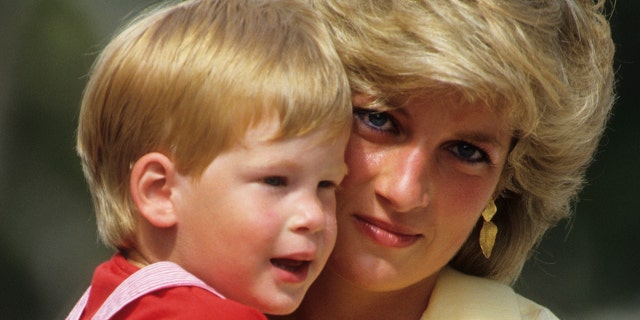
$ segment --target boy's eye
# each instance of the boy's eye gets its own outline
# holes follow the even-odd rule
[[[477,147],[471,144],[464,142],[460,142],[450,147],[451,152],[459,158],[465,161],[473,163],[483,162],[488,160],[486,153]]]
[[[326,181],[321,181],[318,183],[318,187],[321,188],[332,188],[336,186],[336,184],[335,183],[331,181],[325,180]]]
[[[275,176],[270,176],[272,177],[267,177],[263,179],[263,182],[266,184],[273,186],[286,186],[287,182],[286,178],[285,177]]]

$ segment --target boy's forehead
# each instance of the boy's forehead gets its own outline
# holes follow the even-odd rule
[[[266,115],[248,127],[244,135],[242,140],[247,142],[252,141],[269,141],[274,139],[280,131],[280,127],[281,123],[277,116],[270,115]]]

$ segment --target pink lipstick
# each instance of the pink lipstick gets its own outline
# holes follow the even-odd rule
[[[394,226],[375,219],[366,218],[359,216],[354,216],[356,225],[358,229],[375,242],[383,246],[398,248],[403,248],[411,245],[417,241],[422,237],[420,234],[410,234]]]

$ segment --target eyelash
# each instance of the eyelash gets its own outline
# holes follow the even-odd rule
[[[275,176],[271,176],[263,178],[263,182],[268,185],[276,187],[286,186],[288,183],[287,179],[285,177]]]
[[[354,111],[353,112],[360,122],[367,126],[370,129],[379,132],[389,134],[393,134],[398,133],[397,126],[392,116],[385,112],[383,112],[367,109],[354,107]],[[383,115],[387,117],[386,121],[388,121],[393,128],[391,129],[382,129],[381,127],[370,124],[372,122],[364,117],[370,116],[372,115]]]
[[[331,181],[326,180],[324,181],[320,181],[318,185],[319,188],[336,188],[337,186],[337,184]]]
[[[368,129],[385,134],[397,134],[399,131],[398,127],[392,116],[387,113],[363,108],[354,107],[354,114],[360,122],[364,124]],[[489,156],[488,152],[482,148],[472,143],[462,140],[453,142],[447,149],[457,158],[463,162],[472,164],[483,163],[487,163],[492,164],[491,158]],[[394,129],[383,129],[379,126],[373,125],[371,123],[366,117],[375,114],[385,115],[387,118],[385,119]],[[460,151],[455,149],[457,147],[470,147],[480,154],[480,159],[471,159],[461,156]]]
[[[274,176],[270,176],[262,179],[263,182],[268,185],[275,187],[284,187],[288,185],[288,180],[286,177]],[[337,188],[337,184],[335,182],[327,180],[323,180],[318,183],[318,188]]]
[[[479,147],[472,143],[465,141],[457,141],[453,142],[451,146],[447,148],[453,155],[462,161],[472,164],[482,163],[486,163],[493,164],[487,152],[483,149]],[[475,149],[473,155],[477,152],[481,155],[479,159],[472,159],[464,157],[460,154],[460,150],[455,150],[456,147],[460,148],[461,147],[469,147]]]

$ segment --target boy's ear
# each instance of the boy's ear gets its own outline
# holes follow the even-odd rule
[[[177,218],[171,196],[176,173],[175,165],[168,157],[160,153],[155,152],[146,154],[137,160],[131,169],[130,188],[130,192],[134,203],[140,215],[152,225],[158,228],[169,228],[175,226],[177,222]]]

